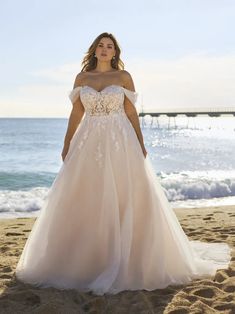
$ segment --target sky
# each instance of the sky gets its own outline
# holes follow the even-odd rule
[[[173,110],[179,108],[189,109],[198,108],[220,108],[235,107],[235,42],[234,38],[235,20],[235,0],[181,0],[119,1],[107,0],[103,1],[47,0],[1,1],[0,20],[0,117],[68,117],[72,108],[68,95],[73,87],[75,76],[81,71],[81,62],[93,40],[102,32],[112,33],[117,39],[121,47],[121,57],[125,64],[125,68],[132,76],[138,96],[137,110]]]

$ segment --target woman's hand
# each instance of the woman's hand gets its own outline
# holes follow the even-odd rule
[[[69,145],[64,145],[63,150],[61,154],[62,160],[64,161],[69,149]]]

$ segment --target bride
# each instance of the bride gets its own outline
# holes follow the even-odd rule
[[[124,69],[124,65],[120,58],[120,48],[114,36],[108,33],[102,33],[94,40],[82,62],[83,68],[76,77],[73,89],[69,95],[73,106],[69,120],[62,153],[63,164],[50,189],[46,200],[27,240],[16,269],[16,276],[19,280],[41,287],[55,287],[61,289],[77,289],[81,291],[90,291],[97,295],[114,294],[124,290],[152,290],[166,287],[170,285],[187,283],[196,278],[214,276],[217,269],[227,268],[230,260],[230,248],[225,243],[205,243],[197,241],[190,241],[185,234],[174,213],[158,180],[145,148],[135,104],[137,96],[131,75]]]

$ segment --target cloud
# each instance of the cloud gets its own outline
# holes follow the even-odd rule
[[[72,87],[68,88],[69,84],[65,85],[59,84],[50,84],[31,84],[19,86],[16,93],[11,97],[10,95],[8,99],[2,100],[0,98],[0,116],[7,117],[68,117],[72,107],[69,99],[68,94]]]
[[[149,109],[162,110],[165,108],[186,108],[191,109],[197,107],[201,108],[210,107],[235,107],[235,56],[232,55],[212,57],[201,53],[173,59],[144,59],[138,58],[125,60],[126,68],[132,75],[136,86],[136,90],[139,94],[138,105],[138,109],[143,104],[145,110]],[[71,107],[71,103],[68,97],[68,93],[72,88],[75,77],[81,68],[79,63],[66,63],[57,67],[42,69],[32,73],[34,84],[30,83],[18,86],[15,93],[8,96],[7,99],[0,98],[0,116],[35,116],[68,117]]]
[[[234,88],[235,82],[235,56],[229,56],[213,57],[202,54],[195,54],[176,59],[168,60],[159,59],[161,60],[151,59],[153,60],[132,59],[128,61],[128,67],[133,74],[136,84],[136,88],[143,98],[143,102],[144,108],[153,108],[157,109],[182,107],[186,108],[201,107],[228,107],[235,106],[235,92]]]
[[[64,64],[56,67],[44,69],[32,72],[32,75],[35,77],[46,79],[49,81],[60,83],[70,83],[71,85],[71,77],[73,74],[75,75],[80,72],[80,63],[67,63],[69,64]]]

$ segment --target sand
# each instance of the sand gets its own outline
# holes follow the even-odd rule
[[[36,218],[4,219],[0,220],[0,313],[11,313],[9,314],[24,313],[56,314],[63,313],[69,314],[78,313],[111,313],[130,313],[141,314],[162,313],[181,314],[188,313],[192,314],[201,313],[235,313],[235,206],[221,206],[215,207],[195,209],[175,209],[177,215],[186,233],[191,239],[209,242],[226,242],[233,248],[232,253],[232,257],[229,268],[225,270],[218,270],[214,278],[210,278],[201,280],[196,280],[187,285],[175,286],[170,286],[165,289],[150,291],[125,291],[115,295],[94,296],[90,293],[83,293],[73,290],[64,291],[51,288],[41,289],[19,282],[14,275],[14,271],[25,242]]]

